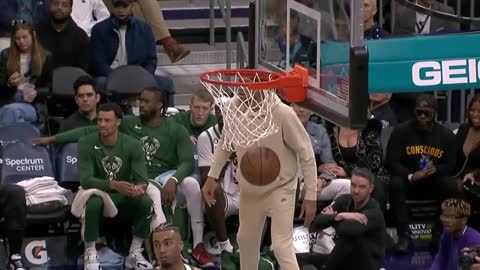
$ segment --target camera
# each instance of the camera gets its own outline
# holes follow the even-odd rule
[[[480,256],[480,245],[470,248],[469,247],[469,252],[460,256],[459,261],[459,269],[464,270],[468,270],[470,269],[472,265],[476,263],[475,258],[476,256]]]

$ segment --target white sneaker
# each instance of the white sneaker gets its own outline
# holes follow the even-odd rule
[[[153,270],[153,267],[151,263],[146,259],[142,256],[143,249],[138,249],[134,251],[129,253],[125,260],[125,268],[129,270]]]
[[[97,252],[95,248],[89,248],[85,250],[84,257],[84,270],[102,270],[99,261],[97,254]]]

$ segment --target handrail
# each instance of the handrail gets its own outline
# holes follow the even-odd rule
[[[231,70],[231,56],[232,52],[231,43],[231,0],[217,0],[221,15],[225,24],[226,34],[226,68]],[[209,0],[210,14],[210,38],[209,36],[210,45],[214,45],[215,43],[215,0]]]

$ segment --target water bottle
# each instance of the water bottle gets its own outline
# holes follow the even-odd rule
[[[426,155],[422,155],[419,162],[419,169],[421,170],[425,169],[430,161],[429,157]]]

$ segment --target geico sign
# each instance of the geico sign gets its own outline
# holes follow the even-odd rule
[[[476,83],[480,76],[480,63],[475,59],[462,59],[460,60],[430,61],[418,62],[413,65],[412,70],[412,77],[413,83],[417,86],[427,86],[444,85],[457,84]]]

